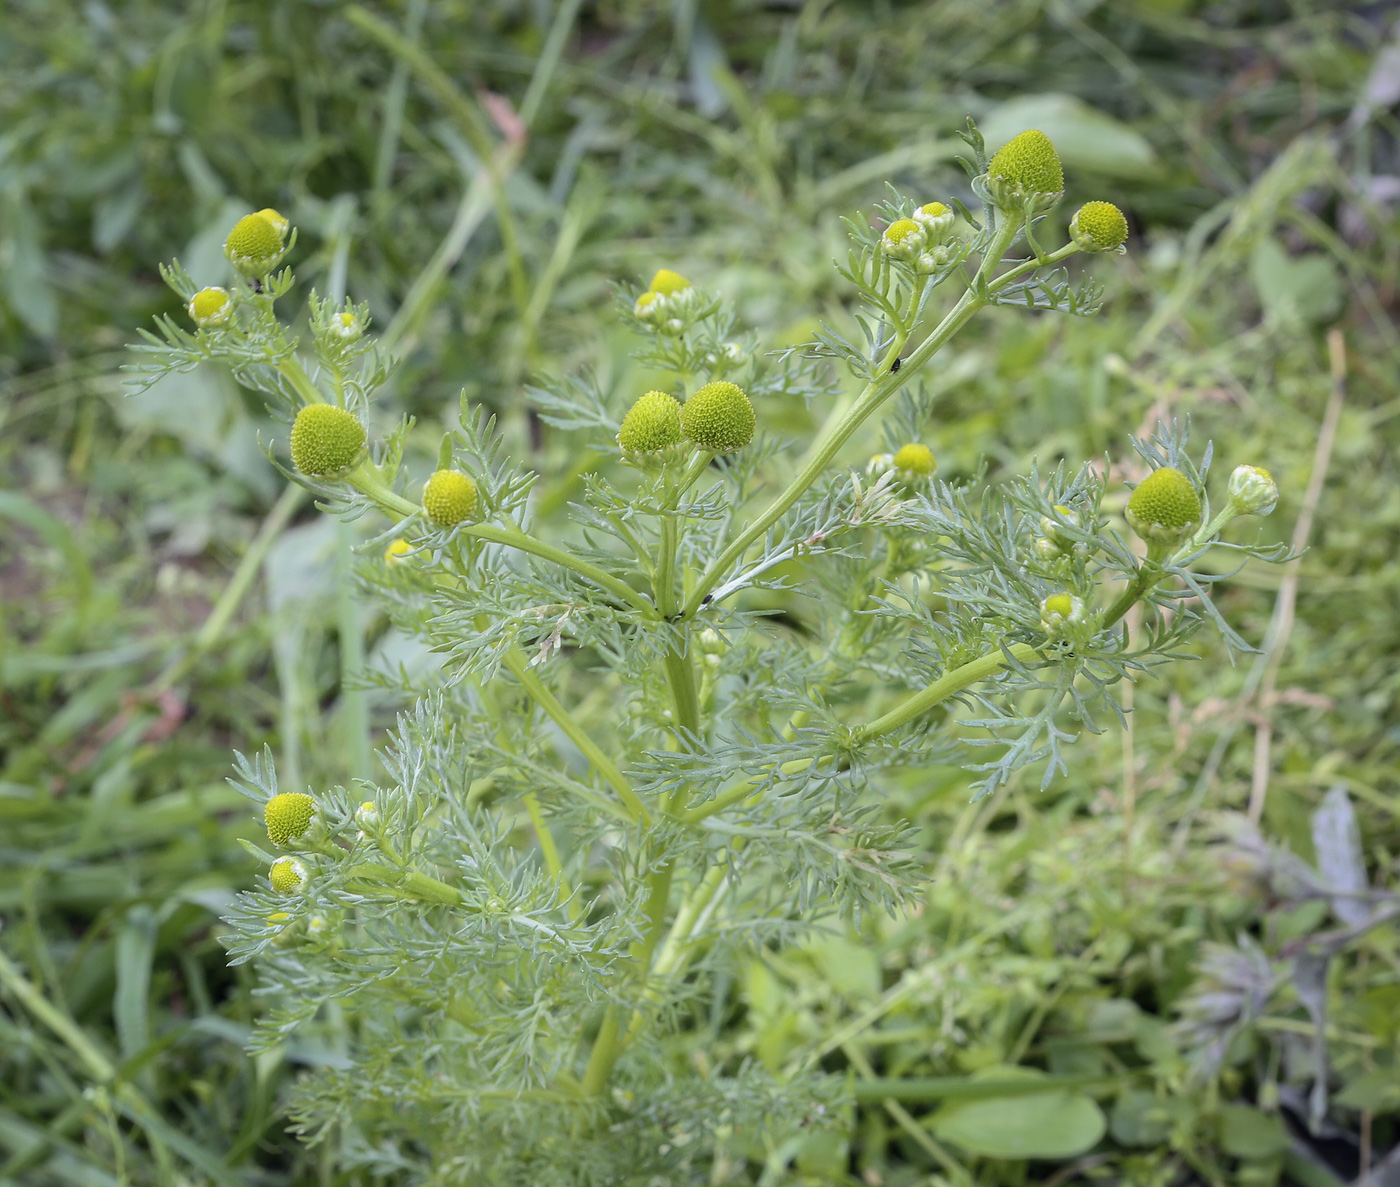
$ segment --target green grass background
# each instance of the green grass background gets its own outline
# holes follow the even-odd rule
[[[380,404],[385,421],[409,410],[430,430],[455,413],[459,390],[497,410],[507,439],[546,475],[546,505],[562,507],[587,463],[530,418],[529,379],[588,368],[618,394],[641,389],[609,296],[666,265],[729,297],[773,349],[807,339],[820,320],[849,325],[841,219],[896,188],[922,200],[963,192],[954,131],[970,112],[993,140],[1038,125],[1058,143],[1070,182],[1062,215],[1091,197],[1120,203],[1134,228],[1128,257],[1086,264],[1109,289],[1103,314],[1089,322],[993,311],[933,368],[940,404],[925,436],[949,479],[1127,455],[1127,434],[1185,415],[1221,461],[1268,465],[1284,493],[1263,537],[1287,541],[1309,519],[1308,551],[1291,571],[1250,567],[1220,586],[1223,612],[1264,654],[1230,660],[1215,642],[1136,689],[1131,727],[1080,741],[1069,774],[1038,793],[1038,773],[971,807],[961,771],[907,770],[895,811],[918,822],[930,878],[923,912],[752,963],[715,1021],[714,1059],[751,1054],[775,1067],[807,1047],[863,1083],[856,1112],[773,1162],[765,1182],[1055,1181],[1337,1183],[1400,1140],[1400,937],[1385,925],[1348,944],[1329,968],[1329,1131],[1306,1134],[1315,1026],[1288,978],[1210,1076],[1196,1076],[1172,1025],[1199,995],[1205,943],[1272,954],[1335,926],[1325,901],[1281,901],[1259,864],[1316,860],[1312,814],[1334,786],[1354,803],[1366,875],[1378,892],[1395,888],[1400,840],[1400,485],[1400,336],[1397,332],[1400,46],[1389,6],[1252,0],[912,0],[908,3],[499,0],[347,4],[333,0],[8,0],[0,20],[0,1178],[23,1184],[411,1182],[412,1152],[385,1153],[380,1176],[340,1172],[335,1141],[308,1150],[288,1135],[280,1103],[302,1068],[343,1059],[347,1035],[328,1017],[300,1042],[250,1058],[242,1047],[261,1003],[251,971],[225,965],[216,912],[256,871],[236,840],[259,830],[225,780],[231,751],[273,746],[287,786],[347,779],[398,706],[364,685],[366,670],[416,658],[341,578],[349,542],[284,487],[257,447],[272,429],[257,398],[202,370],[129,398],[118,369],[138,328],[174,306],[155,265],[177,255],[198,280],[217,281],[226,226],[246,210],[275,205],[300,228],[293,264],[303,285],[363,298],[402,362]],[[1060,1162],[983,1157],[940,1139],[939,1112],[981,1066],[1005,1062],[1091,1078],[1111,1132],[1085,1157]],[[1243,810],[1259,782],[1269,855],[1245,870],[1240,848],[1216,845],[1218,813]],[[809,432],[820,409],[766,407],[771,428]],[[510,171],[500,195],[484,184],[481,152],[496,144]]]

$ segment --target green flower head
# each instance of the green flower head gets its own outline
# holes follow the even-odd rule
[[[261,213],[248,215],[239,220],[230,231],[225,242],[225,255],[238,270],[249,277],[263,276],[277,263],[284,251],[284,239],[278,228]]]
[[[305,883],[308,875],[305,867],[294,858],[284,857],[272,863],[269,872],[269,880],[273,890],[278,894],[286,897],[297,893]]]
[[[1121,249],[1129,234],[1126,218],[1117,206],[1103,201],[1092,201],[1081,207],[1072,218],[1069,230],[1070,237],[1081,250],[1088,252],[1106,252]]]
[[[1186,475],[1172,467],[1162,467],[1154,471],[1133,490],[1127,504],[1126,518],[1136,533],[1147,541],[1175,542],[1185,538],[1200,522],[1202,511],[1199,495]]]
[[[189,315],[200,328],[212,327],[224,324],[233,316],[233,304],[227,291],[221,287],[214,286],[202,289],[195,293],[188,306]]]
[[[755,431],[756,419],[751,403],[743,390],[731,382],[717,381],[705,385],[692,394],[682,408],[682,427],[686,437],[702,450],[714,453],[725,453],[739,450],[749,443]]]
[[[1007,187],[1010,192],[1022,195],[1041,194],[1058,194],[1064,190],[1064,178],[1061,163],[1049,137],[1039,130],[1027,130],[1014,137],[992,157],[988,170],[989,177]]]
[[[269,223],[277,233],[280,239],[285,239],[290,228],[290,221],[274,208],[264,208],[256,213]]]
[[[467,475],[454,470],[438,470],[431,475],[424,486],[422,504],[430,520],[439,527],[449,528],[470,519],[476,512],[479,504],[479,494],[475,482]]]
[[[314,477],[329,477],[355,464],[366,443],[366,430],[357,417],[347,410],[331,404],[308,404],[299,411],[294,421],[290,436],[290,451],[295,466],[301,473]]]
[[[892,462],[896,469],[914,477],[927,478],[934,474],[937,468],[936,460],[931,450],[923,443],[911,443],[903,446],[893,455]]]
[[[649,291],[662,295],[669,295],[691,288],[691,283],[687,278],[672,270],[663,268],[656,272],[649,287]]]
[[[1040,603],[1040,615],[1042,628],[1050,635],[1057,635],[1063,632],[1067,626],[1081,624],[1085,619],[1085,607],[1081,599],[1067,592],[1061,592],[1047,597]]]
[[[622,450],[631,453],[654,453],[676,445],[682,438],[682,417],[681,404],[673,397],[660,391],[649,391],[638,399],[624,417],[617,438]]]
[[[271,798],[264,807],[264,818],[269,838],[276,845],[283,846],[305,834],[313,821],[316,811],[316,803],[312,797],[303,793],[281,793]]]
[[[885,230],[882,236],[882,244],[886,252],[898,259],[907,259],[920,252],[926,242],[926,231],[919,221],[912,218],[900,218],[891,223]]]

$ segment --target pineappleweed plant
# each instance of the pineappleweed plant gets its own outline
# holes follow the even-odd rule
[[[1264,550],[1218,540],[1232,518],[1269,512],[1278,494],[1265,470],[1241,465],[1213,517],[1206,492],[1210,453],[1193,462],[1177,430],[1134,444],[1151,471],[1126,502],[1137,548],[1101,509],[1108,481],[1092,467],[959,488],[935,479],[935,457],[917,438],[930,410],[919,380],[938,351],[981,309],[1000,304],[1089,316],[1101,294],[1056,266],[1077,252],[1121,253],[1129,228],[1116,206],[1091,201],[1072,217],[1069,242],[1051,251],[1037,238],[1064,188],[1060,162],[1045,135],[1027,130],[988,159],[969,120],[967,165],[981,209],[891,197],[877,221],[855,218],[845,278],[859,294],[862,342],[825,330],[806,350],[761,354],[720,301],[666,268],[620,311],[646,342],[640,357],[671,380],[619,410],[581,379],[534,391],[540,416],[604,456],[556,540],[531,520],[534,475],[503,453],[490,421],[467,407],[426,482],[410,488],[403,461],[408,422],[376,440],[367,429],[371,401],[390,367],[366,332],[367,308],[309,298],[311,367],[275,311],[294,279],[280,264],[296,233],[271,209],[240,220],[226,243],[237,284],[199,291],[177,264],[165,271],[197,329],[164,318],[145,346],[138,383],[209,361],[228,367],[289,422],[290,473],[333,514],[383,523],[359,574],[394,619],[446,655],[445,678],[419,694],[383,753],[387,784],[280,790],[269,755],[239,761],[237,782],[261,807],[270,843],[267,888],[243,894],[231,917],[233,959],[259,963],[267,1008],[257,1042],[281,1042],[333,1004],[354,1035],[348,1061],[305,1076],[293,1108],[304,1135],[338,1138],[342,1160],[435,1182],[690,1182],[750,1160],[781,1164],[803,1122],[839,1116],[844,1081],[808,1053],[777,1074],[741,1058],[710,1059],[735,959],[759,946],[797,941],[820,919],[900,909],[918,885],[903,823],[880,808],[886,769],[962,761],[983,793],[1027,763],[1062,772],[1061,745],[1117,708],[1110,687],[1169,658],[1207,617],[1239,648],[1192,564],[1211,546],[1264,557]],[[777,494],[763,482],[799,444],[756,433],[758,409],[796,393],[832,410]],[[806,635],[754,609],[753,590],[807,592],[821,621]],[[857,471],[833,465],[842,446],[882,411],[888,450]],[[854,374],[860,393],[842,399],[839,365]],[[1123,617],[1139,604],[1144,628],[1130,636]]]

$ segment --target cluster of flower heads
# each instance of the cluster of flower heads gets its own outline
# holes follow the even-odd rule
[[[697,389],[683,404],[671,395],[658,391],[648,391],[634,403],[622,420],[617,439],[625,455],[635,457],[663,455],[686,440],[698,449],[713,454],[729,453],[741,449],[751,441],[756,427],[756,417],[748,395],[737,385],[727,381],[713,381]]]
[[[1051,139],[1039,130],[1027,130],[1014,137],[993,156],[981,183],[988,198],[1000,209],[1032,218],[1053,206],[1064,193],[1063,169]],[[954,210],[937,200],[919,207],[911,216],[895,219],[884,231],[880,243],[888,256],[906,263],[919,274],[928,274],[957,261],[962,256]],[[1092,201],[1079,208],[1070,221],[1070,239],[1082,252],[1121,252],[1128,236],[1127,221],[1119,207],[1105,201]]]
[[[289,448],[295,470],[313,479],[330,480],[346,477],[368,457],[368,434],[360,418],[350,409],[331,403],[309,403],[297,412],[290,431]],[[277,266],[296,240],[287,218],[270,208],[242,217],[230,230],[225,241],[225,255],[236,270],[246,278],[254,292],[261,291],[261,279]],[[442,468],[426,479],[421,502],[426,518],[439,528],[450,528],[476,517],[482,503],[477,485],[470,475]],[[189,315],[201,331],[216,331],[232,323],[236,305],[228,289],[211,285],[195,292],[188,305]],[[361,339],[365,325],[353,310],[330,312],[326,328],[333,337],[349,344]]]
[[[664,332],[678,333],[684,328],[684,317],[693,311],[699,295],[687,278],[672,270],[663,268],[656,272],[648,289],[636,298],[633,309],[635,317]]]
[[[935,201],[921,206],[909,217],[897,219],[887,227],[882,237],[883,248],[892,257],[906,262],[921,274],[929,274],[955,261],[960,256],[955,233],[955,213],[948,205]]]
[[[317,801],[308,794],[291,792],[274,795],[264,804],[264,823],[269,841],[280,848],[300,850],[295,854],[276,858],[270,865],[267,878],[272,891],[282,899],[292,899],[304,893],[312,876],[307,853],[325,839]],[[301,924],[296,923],[291,912],[283,910],[269,914],[265,921],[275,932],[273,942],[281,946],[291,943],[303,933],[310,939],[323,938],[331,928],[331,921],[321,914],[312,914]],[[357,839],[364,839],[367,831],[377,827],[379,819],[376,804],[366,800],[355,813],[355,821],[361,828]]]

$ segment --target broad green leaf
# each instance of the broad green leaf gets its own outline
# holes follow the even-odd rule
[[[1003,1159],[1062,1159],[1076,1157],[1095,1146],[1106,1132],[1106,1119],[1096,1102],[1087,1096],[1058,1088],[1046,1092],[948,1104],[938,1110],[928,1122],[937,1137],[974,1154]],[[1029,1069],[996,1068],[984,1073],[982,1079],[1004,1079],[1021,1087],[1026,1079],[1039,1075]]]
[[[1291,258],[1282,246],[1273,238],[1263,238],[1258,243],[1251,258],[1251,274],[1261,305],[1270,317],[1324,324],[1333,319],[1340,310],[1343,296],[1340,273],[1330,259],[1318,252]]]
[[[1400,1073],[1393,1067],[1375,1069],[1361,1075],[1352,1081],[1339,1093],[1333,1097],[1334,1103],[1353,1109],[1375,1112],[1394,1111],[1400,1104]]]
[[[1222,1108],[1219,1118],[1220,1144],[1226,1153],[1241,1159],[1265,1159],[1287,1151],[1290,1143],[1289,1136],[1281,1120],[1276,1115],[1268,1115],[1250,1106],[1241,1104],[1227,1104]]]
[[[1152,1092],[1135,1089],[1124,1092],[1116,1101],[1111,1114],[1110,1128],[1113,1139],[1121,1145],[1144,1147],[1159,1145],[1167,1140],[1174,1127],[1181,1123],[1190,1121],[1194,1111],[1190,1101],[1175,1097],[1158,1098]]]

